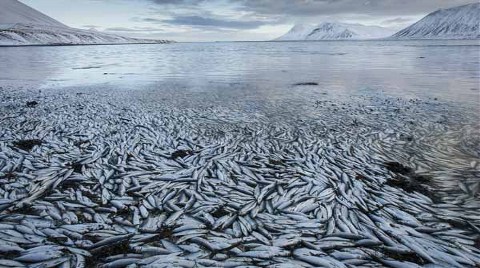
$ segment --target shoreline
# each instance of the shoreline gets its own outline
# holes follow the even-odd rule
[[[0,48],[3,47],[32,47],[55,46],[84,46],[107,45],[132,45],[155,44],[173,44],[177,43],[182,44],[193,44],[197,43],[201,44],[208,43],[300,43],[305,42],[310,43],[347,42],[345,43],[353,42],[351,43],[362,42],[411,42],[434,41],[444,42],[447,41],[459,42],[466,41],[480,41],[480,39],[391,39],[385,38],[387,39],[383,39],[345,40],[267,40],[245,41],[182,41],[164,40],[160,40],[157,42],[146,42],[124,43],[115,43],[93,44],[37,44],[15,45],[4,45],[0,44]],[[480,46],[480,42],[476,44],[466,44],[462,46]]]
[[[5,47],[48,47],[67,46],[102,46],[123,45],[141,45],[152,44],[150,45],[166,44],[177,43],[173,41],[168,41],[162,42],[164,41],[160,41],[158,42],[150,42],[120,43],[111,43],[91,44],[37,44],[17,45],[4,45],[0,44],[0,48]]]

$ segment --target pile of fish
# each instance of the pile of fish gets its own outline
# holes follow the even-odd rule
[[[262,107],[236,99],[220,104],[187,105],[176,97],[167,100],[119,90],[115,92],[69,91],[36,94],[27,90],[2,90],[0,94],[0,254],[0,267],[358,267],[478,267],[480,263],[480,197],[478,153],[479,137],[474,125],[448,121],[459,114],[445,111],[446,104],[381,97],[360,101],[343,102],[325,99],[314,102],[304,101],[301,107],[282,101],[264,103]]]

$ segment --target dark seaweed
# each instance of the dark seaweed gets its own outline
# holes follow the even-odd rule
[[[297,83],[293,85],[295,86],[316,86],[320,85],[316,82],[300,82],[302,83]]]
[[[26,101],[26,106],[30,108],[32,108],[39,104],[37,101],[28,101],[27,103]]]
[[[172,153],[171,158],[171,159],[184,158],[188,156],[193,155],[193,151],[189,150],[179,150]]]
[[[431,178],[426,176],[415,173],[413,169],[409,167],[403,165],[397,162],[388,162],[384,164],[387,169],[395,174],[395,176],[387,181],[386,184],[393,187],[400,188],[410,193],[417,192],[429,197],[430,198],[435,201],[439,198],[423,184],[431,183]]]
[[[396,173],[404,175],[407,175],[413,173],[413,169],[409,167],[404,166],[401,164],[397,162],[387,162],[386,164],[385,162],[385,167],[390,171]]]
[[[383,248],[381,252],[385,255],[385,256],[398,261],[404,261],[418,264],[419,265],[424,265],[428,263],[428,261],[424,260],[422,257],[417,254],[413,252],[405,253],[393,252]]]
[[[18,148],[27,151],[29,151],[33,149],[33,147],[42,145],[43,143],[43,141],[36,139],[30,139],[28,140],[21,140],[13,142],[13,145]]]
[[[86,258],[85,263],[85,267],[100,267],[103,262],[104,259],[110,256],[120,255],[125,254],[131,253],[131,250],[129,245],[130,241],[127,239],[120,242],[116,243],[112,245],[105,246],[94,250],[89,253],[93,254],[91,256]]]
[[[74,172],[78,173],[82,173],[82,170],[83,164],[76,162],[72,162],[74,163],[69,163],[69,165],[68,166],[72,168],[74,171]]]

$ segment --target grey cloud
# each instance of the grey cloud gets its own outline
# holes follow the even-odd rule
[[[413,15],[431,12],[439,8],[448,7],[471,3],[473,0],[380,0],[241,0],[244,9],[265,14],[277,14],[306,15],[310,16],[319,15],[350,14],[383,15]]]
[[[395,24],[404,23],[408,23],[412,21],[412,19],[408,18],[403,18],[399,17],[401,18],[396,18],[383,21],[384,24]]]
[[[106,28],[105,31],[116,32],[165,32],[163,31],[165,30],[156,28],[150,27],[137,27],[133,28],[121,27],[114,27],[110,28]]]
[[[206,0],[149,0],[157,4],[163,4],[180,5],[197,5],[203,2],[206,2]]]
[[[84,26],[80,26],[84,28],[90,28],[88,29],[94,28],[98,28],[101,26],[93,25],[82,25]]]
[[[199,27],[216,27],[220,28],[241,29],[254,29],[266,24],[266,22],[258,21],[245,21],[231,20],[212,18],[197,16],[177,16],[173,18],[167,20],[163,20],[161,22],[175,25],[179,25]],[[150,22],[157,21],[154,19],[146,19],[146,21],[152,21]]]
[[[140,20],[141,21],[153,23],[163,23],[164,20],[152,18],[135,18],[136,21]]]
[[[195,7],[202,3],[210,2],[227,3],[235,4],[240,6],[240,10],[252,12],[256,14],[268,14],[302,16],[333,15],[338,14],[354,14],[377,15],[415,15],[432,12],[439,8],[445,8],[475,2],[475,0],[214,0],[210,1],[202,0],[148,0],[159,5],[163,4]]]

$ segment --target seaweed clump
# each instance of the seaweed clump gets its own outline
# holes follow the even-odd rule
[[[416,264],[421,265],[425,265],[429,262],[425,260],[420,256],[414,252],[408,252],[402,253],[398,252],[394,252],[384,249],[381,251],[384,255],[384,256],[398,261],[415,263]]]
[[[39,104],[37,101],[28,101],[27,103],[26,101],[26,106],[30,108],[32,108]]]
[[[433,192],[430,191],[424,184],[431,182],[431,178],[423,175],[418,174],[411,168],[403,165],[397,162],[388,162],[383,165],[389,170],[396,175],[385,183],[385,184],[393,187],[400,188],[410,193],[417,192],[429,197],[434,200],[437,199]]]
[[[293,85],[295,86],[316,86],[320,85],[316,82],[300,82],[302,83],[297,83]]]
[[[106,258],[112,256],[121,255],[125,255],[131,253],[130,243],[129,240],[125,240],[118,243],[112,245],[106,246],[96,250],[90,251],[91,255],[85,259],[85,267],[101,267]]]
[[[43,144],[43,141],[36,139],[29,139],[27,140],[21,140],[13,142],[13,145],[17,148],[21,149],[25,151],[31,151],[35,146],[39,146]]]
[[[82,164],[78,162],[71,162],[73,163],[69,163],[68,165],[75,173],[79,173],[81,174],[82,172],[83,164]]]
[[[177,150],[179,151],[175,151],[171,156],[171,159],[184,158],[188,156],[193,155],[193,151],[191,150]]]

